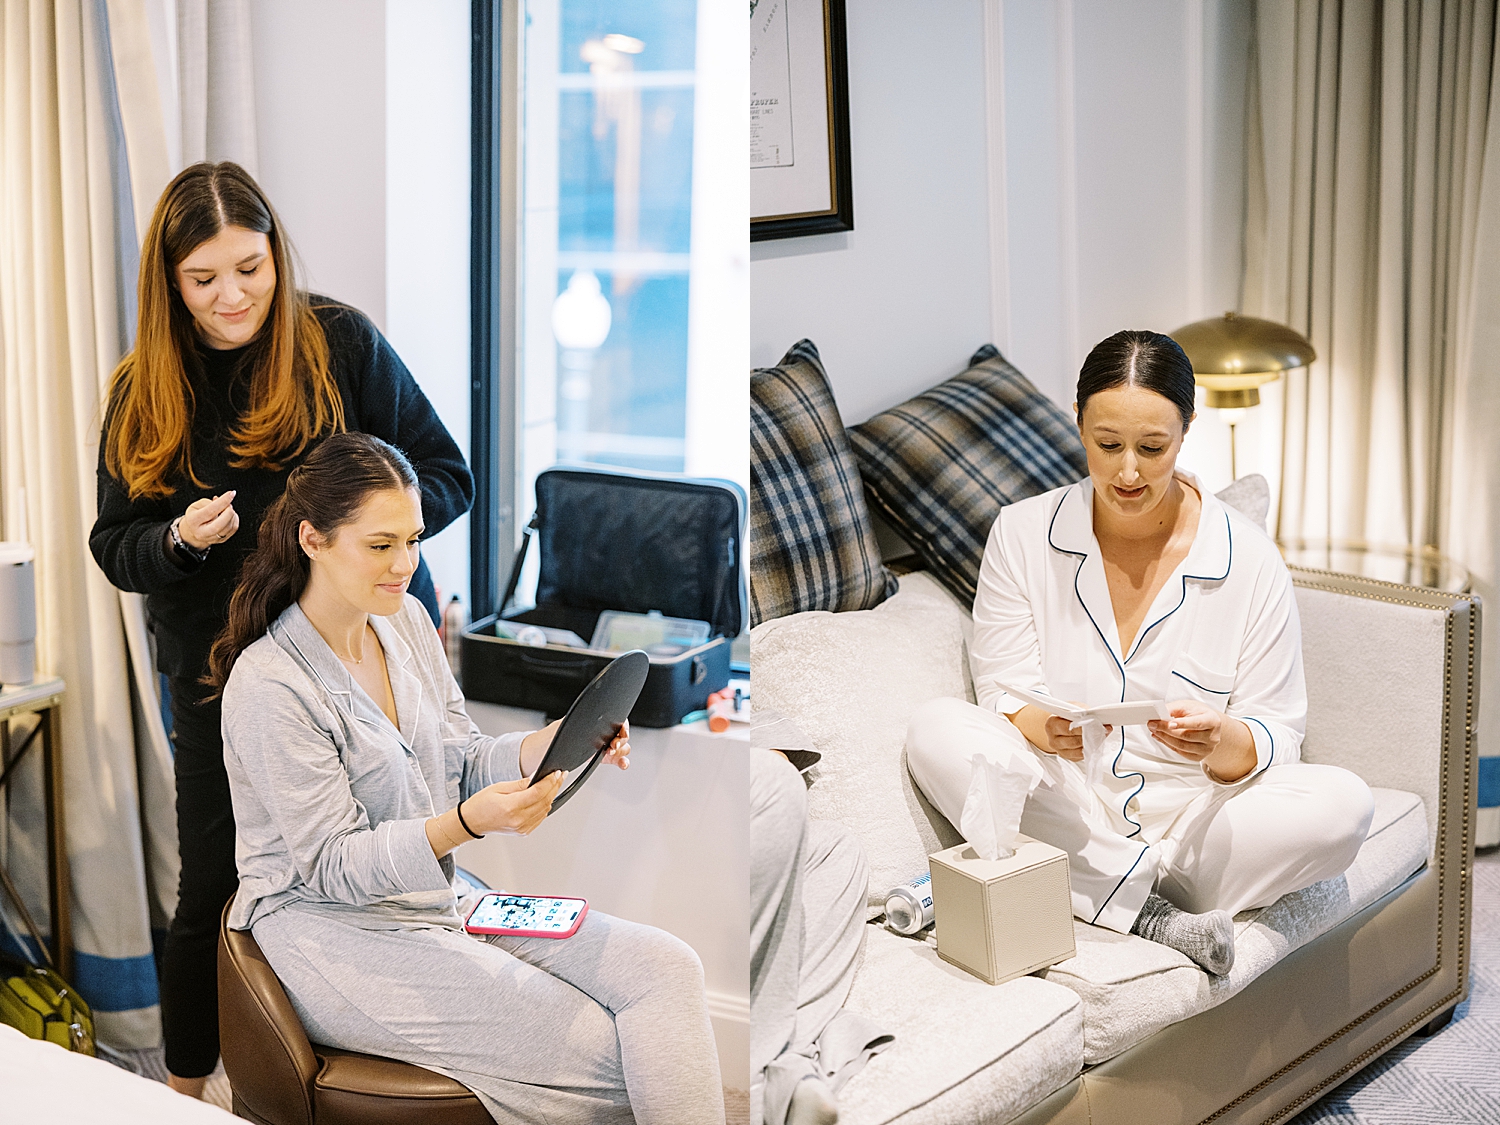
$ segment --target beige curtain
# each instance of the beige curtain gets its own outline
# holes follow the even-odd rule
[[[1495,540],[1500,531],[1500,73],[1492,73],[1484,147],[1485,155],[1478,188],[1478,217],[1470,249],[1472,265],[1457,311],[1457,377],[1452,432],[1453,483],[1448,490],[1445,551],[1465,564],[1475,577],[1475,587],[1486,600],[1480,714],[1481,781],[1477,839],[1479,846],[1500,845],[1500,786],[1500,656],[1500,545]]]
[[[160,833],[143,833],[142,804],[170,810],[171,776],[161,754],[136,754],[135,723],[147,709],[135,705],[119,597],[89,556],[87,537],[95,516],[95,468],[102,396],[112,369],[126,348],[134,275],[134,237],[103,0],[7,0],[0,11],[0,301],[0,496],[4,496],[4,537],[29,540],[36,549],[40,671],[66,680],[62,741],[76,955],[75,984],[96,1010],[100,1040],[118,1047],[148,1047],[160,1041],[151,929],[163,925],[175,894],[175,847]],[[22,840],[11,859],[34,870],[40,848]]]
[[[138,234],[144,235],[160,192],[181,169],[198,161],[234,160],[256,175],[258,143],[254,100],[250,0],[107,0],[122,118],[128,146],[130,173]]]
[[[1282,540],[1343,540],[1437,548],[1470,568],[1477,591],[1489,598],[1497,588],[1494,537],[1500,530],[1500,337],[1500,119],[1490,111],[1495,85],[1495,0],[1259,0],[1255,22],[1256,56],[1251,68],[1244,312],[1291,324],[1311,338],[1319,357],[1310,367],[1290,373],[1277,396],[1283,420],[1277,534]],[[1480,736],[1481,753],[1500,751],[1500,613],[1487,613]],[[1482,834],[1500,844],[1500,809]]]
[[[249,0],[104,0],[108,13],[108,48],[112,64],[136,238],[143,238],[161,192],[182,167],[203,160],[235,160],[254,174],[257,163]],[[146,810],[147,852],[153,887],[162,889],[153,899],[153,927],[163,931],[175,909],[178,860],[170,745],[159,709],[160,696],[143,595],[119,592],[135,699],[148,701],[136,709],[137,752],[154,766],[142,772],[142,798]],[[125,256],[130,262],[126,283],[132,295],[136,281],[132,241]],[[128,349],[135,327],[133,317],[125,330]]]

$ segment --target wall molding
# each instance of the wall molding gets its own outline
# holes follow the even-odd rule
[[[1205,0],[1184,0],[1185,84],[1185,158],[1187,301],[1190,322],[1212,315],[1207,308],[1207,182],[1205,121],[1206,117],[1205,74]]]
[[[1076,372],[1081,365],[1083,356],[1080,338],[1079,250],[1078,218],[1074,7],[1074,0],[1058,0],[1055,6],[1058,188],[1062,353],[1069,371]]]
[[[985,79],[985,110],[991,323],[991,341],[1008,357],[1011,352],[1011,323],[1005,116],[1004,22],[1003,17],[1004,0],[983,0],[983,36]]]
[[[748,996],[709,990],[705,991],[706,1004],[716,1042],[722,1080],[725,1086],[732,1089],[748,1089],[750,1085],[749,1063],[750,1051],[750,1005]]]
[[[748,1025],[750,1018],[750,1004],[748,996],[722,992],[713,990],[705,990],[707,1008],[711,1019]]]

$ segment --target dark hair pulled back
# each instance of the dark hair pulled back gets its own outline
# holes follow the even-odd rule
[[[418,488],[417,475],[402,452],[377,437],[361,433],[343,433],[328,437],[288,476],[285,491],[266,510],[258,531],[257,548],[245,561],[229,606],[228,623],[212,644],[205,681],[220,695],[237,657],[264,633],[282,612],[302,596],[310,576],[310,561],[299,544],[299,528],[304,519],[326,539],[355,519],[369,497],[377,492]]]
[[[1096,393],[1125,385],[1139,386],[1166,397],[1177,408],[1186,429],[1195,412],[1195,382],[1191,363],[1177,342],[1167,335],[1147,330],[1126,330],[1115,333],[1095,346],[1083,363],[1078,378],[1075,401],[1080,423],[1087,400]]]

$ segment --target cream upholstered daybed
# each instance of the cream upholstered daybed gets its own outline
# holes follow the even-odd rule
[[[1348,872],[1236,919],[1236,964],[1226,978],[1211,978],[1173,949],[1075,921],[1077,956],[1048,970],[993,987],[938,959],[931,941],[899,937],[877,923],[885,890],[926,869],[926,855],[959,840],[952,827],[923,800],[907,774],[903,746],[908,717],[934,696],[974,697],[967,670],[968,607],[929,572],[908,573],[893,594],[879,567],[869,567],[874,609],[763,614],[751,633],[754,705],[783,712],[805,729],[824,757],[809,773],[808,815],[840,822],[858,835],[871,861],[870,924],[849,1005],[895,1032],[895,1042],[843,1088],[840,1120],[851,1125],[1006,1122],[1111,1125],[1282,1121],[1413,1032],[1441,1024],[1467,995],[1479,610],[1473,598],[1294,567],[1310,705],[1303,758],[1353,769],[1375,790],[1376,815],[1369,837]],[[760,385],[753,408],[753,484],[775,507],[778,448],[807,460],[806,440],[765,434],[790,425],[773,386]],[[752,583],[774,528],[752,511]],[[806,575],[819,572],[804,541],[789,553]],[[771,373],[817,361],[809,345]],[[795,373],[800,398],[821,370]],[[834,554],[859,554],[828,529]],[[878,425],[855,434],[856,446],[882,436]],[[810,523],[779,514],[782,531]],[[890,518],[891,488],[874,499]],[[862,451],[867,479],[882,470]],[[761,594],[776,589],[762,566]]]

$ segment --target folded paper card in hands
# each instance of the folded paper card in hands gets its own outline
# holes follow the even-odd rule
[[[1088,707],[1069,703],[1044,694],[1001,684],[1001,688],[1006,693],[1044,710],[1048,713],[1066,718],[1075,723],[1086,723],[1094,719],[1106,726],[1122,726],[1144,724],[1153,719],[1165,719],[1170,717],[1169,705],[1162,700],[1121,702]]]
[[[1069,703],[1041,693],[1001,684],[1002,690],[1016,698],[1038,707],[1050,714],[1068,719],[1074,729],[1082,728],[1086,778],[1092,786],[1102,779],[1105,766],[1103,744],[1109,727],[1145,724],[1154,719],[1166,719],[1170,717],[1169,705],[1162,700],[1120,702],[1088,707]]]

